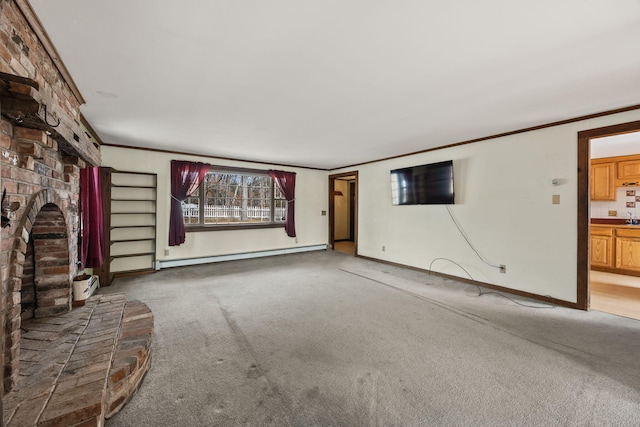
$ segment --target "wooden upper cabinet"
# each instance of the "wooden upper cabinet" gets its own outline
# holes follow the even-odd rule
[[[593,160],[591,165],[590,192],[591,200],[600,201],[610,201],[616,199],[615,170],[616,162],[601,162]]]
[[[617,162],[617,180],[619,185],[626,186],[640,185],[640,156],[632,156],[639,158],[627,160]]]
[[[600,201],[606,201],[615,200],[617,187],[640,186],[640,154],[631,155],[603,158],[591,159],[591,165],[590,190],[591,200]]]

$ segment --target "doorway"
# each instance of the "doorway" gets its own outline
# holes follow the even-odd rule
[[[627,212],[632,210],[632,215],[637,212],[633,202],[627,202],[627,194],[640,190],[637,186],[621,187],[617,175],[617,164],[610,161],[624,160],[624,156],[640,154],[640,149],[632,154],[629,147],[638,147],[638,143],[626,143],[629,139],[640,138],[640,121],[584,131],[578,133],[578,265],[577,308],[586,310],[590,308],[596,310],[618,315],[640,319],[640,270],[619,269],[620,260],[616,258],[627,243],[623,240],[616,242],[616,234],[623,236],[628,232],[625,228]],[[608,163],[612,167],[607,171]]]
[[[358,183],[358,172],[354,171],[329,176],[329,244],[332,249],[341,252],[352,255],[357,255],[357,227]]]

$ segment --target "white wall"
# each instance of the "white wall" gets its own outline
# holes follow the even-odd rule
[[[577,260],[577,132],[640,119],[640,110],[628,112],[430,152],[333,171],[332,174],[355,170],[359,172],[359,196],[358,251],[360,255],[427,269],[435,258],[448,258],[462,265],[476,280],[540,295],[546,295],[570,302],[576,302]],[[390,169],[454,159],[456,204],[451,207],[452,212],[475,246],[491,263],[507,265],[507,275],[481,262],[463,239],[443,206],[391,206]],[[446,261],[435,261],[433,270],[461,277],[467,276],[460,268]],[[551,204],[553,194],[560,195],[560,205]],[[552,178],[560,178],[561,186],[551,186]]]
[[[298,246],[327,244],[328,217],[320,215],[322,210],[327,210],[327,175],[357,170],[359,174],[358,218],[358,251],[361,255],[425,269],[437,258],[448,258],[462,265],[476,280],[576,303],[577,259],[577,131],[640,120],[640,110],[628,112],[450,148],[328,172],[291,168],[277,168],[297,171],[296,223],[299,239]],[[165,260],[200,257],[294,247],[296,243],[280,229],[187,233],[187,242],[180,247],[170,248],[170,256],[164,256],[168,234],[170,160],[178,158],[232,166],[269,169],[269,165],[161,153],[104,146],[102,150],[103,164],[117,169],[158,173],[158,259]],[[391,206],[390,169],[454,159],[456,203],[451,210],[476,247],[491,263],[507,265],[507,275],[481,262],[457,231],[444,206]],[[458,267],[445,261],[435,261],[433,270],[461,277],[467,277]],[[553,194],[560,195],[560,205],[551,205]],[[559,177],[562,185],[552,186],[550,180]]]
[[[123,171],[133,171],[157,173],[158,180],[157,213],[157,259],[161,261],[194,258],[309,246],[327,243],[328,237],[327,217],[320,214],[328,209],[327,180],[327,172],[301,168],[283,167],[257,163],[225,160],[205,157],[191,156],[107,146],[102,146],[102,164]],[[168,232],[170,201],[170,163],[172,159],[198,161],[216,165],[260,169],[276,169],[296,172],[296,228],[297,240],[287,236],[283,228],[195,232],[187,232],[185,244],[177,247],[168,247]],[[169,256],[164,255],[165,248],[169,250]]]

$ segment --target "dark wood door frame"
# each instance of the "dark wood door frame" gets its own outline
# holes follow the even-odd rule
[[[590,261],[589,255],[590,247],[590,218],[589,214],[590,204],[590,189],[589,185],[590,163],[590,140],[594,138],[640,131],[640,120],[626,123],[582,131],[578,132],[578,175],[577,179],[578,191],[578,205],[577,256],[577,301],[576,305],[578,309],[589,310],[589,283]]]
[[[357,228],[358,214],[358,193],[359,195],[358,186],[359,186],[358,179],[358,171],[353,171],[349,172],[346,172],[329,176],[329,213],[328,211],[329,219],[329,243],[331,248],[334,249],[335,239],[335,221],[334,217],[335,213],[335,198],[334,194],[335,190],[335,180],[346,177],[355,176],[355,205],[353,208],[355,212],[354,216],[355,218],[355,228],[354,239],[355,253],[357,256],[358,226]]]
[[[356,213],[357,199],[356,182],[351,180],[349,183],[349,198],[350,202],[349,207],[349,232],[350,240],[355,243],[356,221]]]

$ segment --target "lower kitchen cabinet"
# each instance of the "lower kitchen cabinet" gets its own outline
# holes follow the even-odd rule
[[[613,255],[613,235],[596,235],[592,233],[590,240],[591,244],[590,252],[591,256],[591,265],[594,266],[608,267],[613,268],[614,264]]]
[[[615,267],[618,269],[631,270],[640,272],[640,229],[616,229]]]

